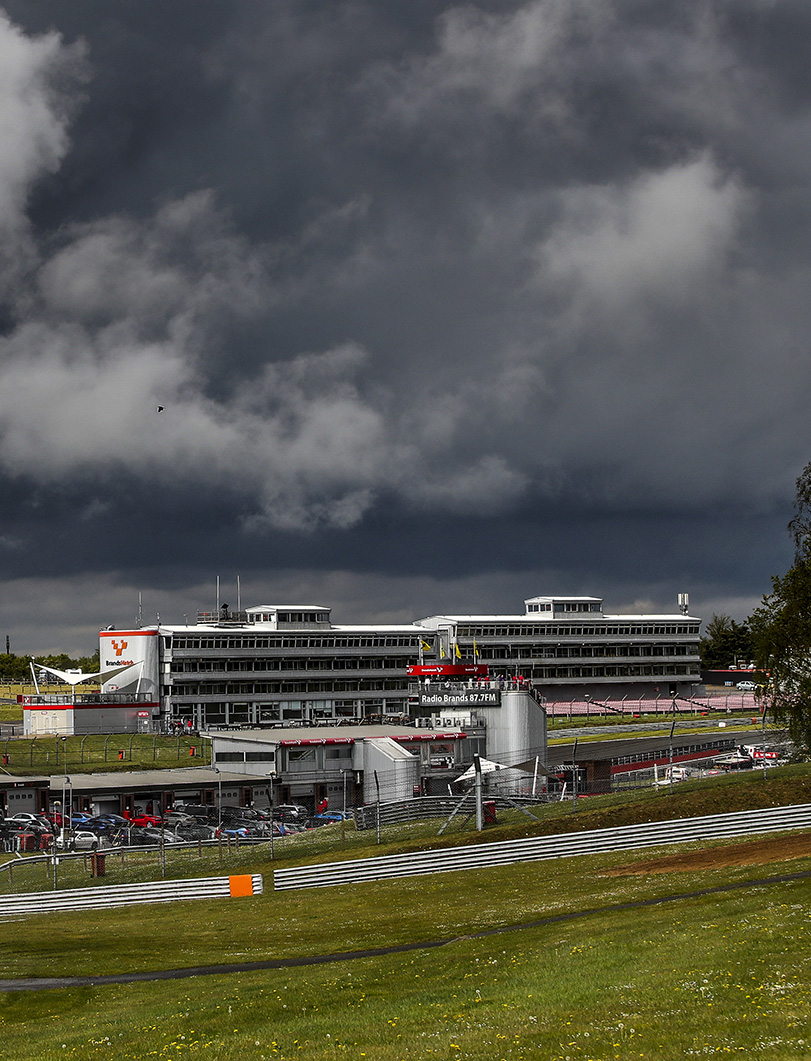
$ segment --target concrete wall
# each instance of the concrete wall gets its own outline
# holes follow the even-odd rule
[[[378,771],[378,778],[380,785],[380,798],[385,801],[399,799],[411,798],[419,781],[420,760],[390,738],[365,739],[354,746],[361,752],[364,781],[364,802],[376,802],[377,792],[373,771]]]
[[[476,715],[485,722],[486,730],[486,758],[509,764],[530,756],[540,756],[543,761],[546,757],[547,741],[546,714],[542,708],[528,692],[522,691],[502,690],[500,707],[476,707]]]

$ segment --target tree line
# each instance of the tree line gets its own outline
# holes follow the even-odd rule
[[[99,672],[99,654],[97,650],[92,656],[73,658],[66,654],[44,655],[33,657],[34,664],[41,665],[64,671],[74,669],[79,669],[86,673]],[[31,672],[30,665],[32,657],[7,653],[0,653],[0,681],[4,683],[31,683]]]
[[[794,546],[794,563],[785,575],[773,577],[771,591],[749,618],[759,682],[763,682],[766,708],[776,721],[784,725],[796,746],[811,754],[811,462],[797,479],[794,513],[788,527]]]

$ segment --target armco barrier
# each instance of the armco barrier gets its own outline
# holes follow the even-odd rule
[[[808,828],[811,824],[811,804],[765,809],[594,830],[562,835],[539,837],[382,857],[277,870],[273,873],[275,890],[338,885],[366,881],[505,865],[516,863],[609,852],[707,839],[719,839],[793,829]]]
[[[164,903],[186,900],[232,897],[261,894],[263,890],[263,877],[257,874],[224,876],[186,880],[176,880],[108,886],[41,893],[27,893],[0,897],[0,919],[60,911],[104,909],[128,905]]]
[[[461,796],[445,797],[420,797],[379,803],[379,813],[377,804],[366,804],[355,809],[354,813],[356,828],[360,830],[375,828],[379,815],[380,825],[389,825],[437,817],[448,817],[459,807]],[[516,797],[508,799],[495,795],[487,795],[487,801],[496,803],[497,807],[504,808],[543,806],[549,801],[544,797]],[[466,806],[468,812],[475,812],[471,794]]]

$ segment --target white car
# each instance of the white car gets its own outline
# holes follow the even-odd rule
[[[756,691],[757,687],[756,683],[749,680],[745,680],[737,683],[736,688],[740,691]]]
[[[58,849],[77,851],[94,851],[112,846],[108,838],[89,831],[79,830],[71,834],[64,832],[55,838],[55,844]]]

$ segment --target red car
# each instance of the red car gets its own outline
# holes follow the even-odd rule
[[[143,814],[133,817],[128,817],[127,821],[136,826],[160,826],[162,822],[162,817],[150,814]]]

